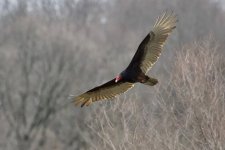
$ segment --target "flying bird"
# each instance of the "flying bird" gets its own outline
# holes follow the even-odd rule
[[[81,107],[90,105],[93,102],[101,100],[114,98],[116,96],[125,92],[134,87],[134,84],[138,82],[146,85],[153,86],[157,84],[158,80],[154,78],[147,76],[146,74],[152,67],[158,59],[161,53],[166,40],[169,35],[176,26],[177,19],[176,15],[172,12],[166,12],[157,18],[157,19],[153,27],[152,32],[151,30],[140,44],[135,54],[127,68],[118,75],[113,79],[102,85],[96,87],[74,98],[75,105],[81,105]]]

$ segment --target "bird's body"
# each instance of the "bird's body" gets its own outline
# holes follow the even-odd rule
[[[134,86],[135,83],[139,82],[147,85],[152,86],[158,83],[158,80],[148,76],[146,74],[151,68],[158,59],[161,53],[163,47],[168,36],[176,26],[175,25],[177,21],[176,17],[173,13],[169,13],[165,12],[162,16],[158,18],[154,26],[152,31],[150,31],[141,43],[138,48],[135,54],[127,68],[123,71],[115,78],[104,84],[94,88],[76,97],[74,101],[76,105],[79,104],[82,106],[86,105],[87,106],[93,102],[104,99],[109,99],[114,97],[117,95],[125,92]]]
[[[136,65],[132,66],[131,66],[127,68],[123,71],[120,73],[121,78],[129,82],[134,83],[138,82],[138,77],[142,72],[140,68]]]

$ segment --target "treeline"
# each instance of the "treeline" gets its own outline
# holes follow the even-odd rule
[[[21,0],[15,1],[5,0],[1,2],[0,37],[0,149],[8,150],[43,149],[148,149],[207,149],[224,149],[223,123],[224,119],[224,60],[220,57],[224,56],[225,15],[220,3],[204,0],[150,0],[114,0],[108,1],[100,0],[42,0],[38,1],[32,0]],[[123,95],[111,102],[97,103],[88,108],[80,109],[73,106],[68,98],[70,94],[78,94],[113,77],[128,64],[139,44],[152,27],[157,16],[167,9],[172,10],[178,15],[179,20],[176,31],[171,35],[160,59],[150,74],[159,78],[161,83],[153,88],[141,87],[137,86],[133,91]]]

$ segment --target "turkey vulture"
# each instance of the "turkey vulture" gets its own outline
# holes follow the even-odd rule
[[[115,96],[125,92],[132,88],[136,82],[142,83],[146,85],[153,86],[158,83],[158,80],[148,76],[146,74],[152,67],[159,57],[161,53],[163,47],[168,36],[176,26],[177,19],[175,14],[172,12],[165,12],[162,16],[158,17],[153,28],[144,39],[139,46],[135,54],[127,68],[123,71],[117,76],[113,79],[104,84],[94,88],[78,96],[73,100],[76,105],[81,105],[81,107],[90,105],[93,102],[100,100],[114,98]]]

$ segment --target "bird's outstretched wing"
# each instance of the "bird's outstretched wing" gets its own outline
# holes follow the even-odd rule
[[[113,98],[117,95],[121,94],[125,92],[134,86],[134,84],[132,83],[126,82],[122,80],[115,82],[115,79],[112,80],[104,84],[94,88],[76,97],[75,97],[74,101],[75,105],[81,105],[81,107],[90,105],[93,102],[100,100]]]
[[[158,17],[156,21],[152,31],[150,31],[150,32],[141,43],[138,48],[130,64],[130,65],[134,64],[138,64],[142,71],[146,74],[148,71],[154,64],[158,59],[161,53],[163,47],[167,38],[174,28],[176,28],[176,24],[177,20],[176,15],[172,12],[165,12],[162,16]]]

